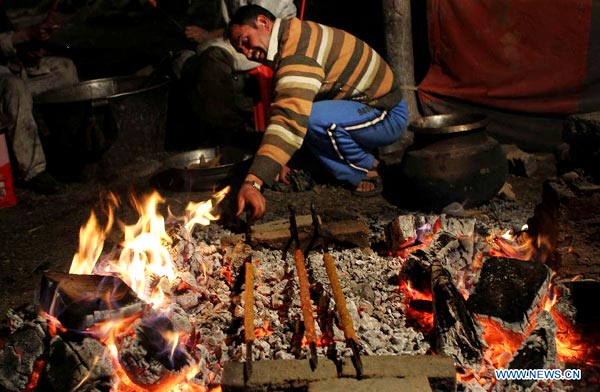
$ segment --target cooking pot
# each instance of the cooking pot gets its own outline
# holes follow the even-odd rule
[[[134,76],[117,77],[89,80],[67,87],[50,90],[36,97],[34,104],[50,134],[43,139],[49,170],[58,177],[64,179],[79,179],[86,164],[93,163],[98,168],[97,172],[109,175],[118,174],[119,169],[130,163],[134,157],[146,157],[164,150],[168,96],[168,80]]]
[[[407,151],[402,162],[400,183],[402,203],[412,208],[439,212],[444,206],[457,201],[467,207],[477,206],[489,200],[500,190],[508,175],[508,166],[505,155],[499,143],[487,134],[486,129],[488,122],[487,116],[479,113],[457,113],[428,116],[411,122],[408,127],[414,134],[414,143]]]
[[[222,149],[214,148],[204,148],[178,153],[166,159],[156,175],[150,180],[156,187],[177,191],[215,191],[227,185],[231,185],[238,179],[242,179],[249,168],[252,156],[250,152],[234,147],[227,147]]]

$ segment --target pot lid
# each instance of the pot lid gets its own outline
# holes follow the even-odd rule
[[[453,114],[444,114],[428,116],[423,117],[417,120],[412,121],[409,125],[409,129],[415,133],[428,134],[444,134],[470,131],[483,128],[488,124],[488,119],[487,115],[479,113],[455,113]]]

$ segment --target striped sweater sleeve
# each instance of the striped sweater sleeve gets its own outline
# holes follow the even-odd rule
[[[313,102],[322,85],[324,77],[324,72],[321,66],[314,60],[306,56],[296,55],[287,57],[282,60],[276,73],[275,86],[275,94],[271,109],[271,118],[252,166],[250,172],[261,178],[267,185],[271,185],[276,176],[291,157],[301,146],[307,131],[308,120],[312,107]]]

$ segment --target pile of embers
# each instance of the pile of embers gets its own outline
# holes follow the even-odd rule
[[[168,219],[162,239],[165,253],[158,270],[140,266],[145,280],[133,275],[139,261],[148,261],[162,251],[139,251],[137,246],[120,244],[102,253],[96,245],[91,274],[46,272],[41,284],[39,304],[9,312],[0,355],[0,389],[11,391],[201,391],[221,388],[234,391],[238,385],[224,377],[226,366],[250,360],[256,363],[283,360],[310,360],[315,353],[321,363],[355,356],[344,335],[323,261],[323,248],[306,251],[316,337],[312,353],[306,338],[296,269],[293,258],[281,249],[257,248],[242,242],[225,246],[220,240],[233,234],[217,224],[192,226]],[[400,216],[385,225],[386,244],[381,251],[332,245],[328,252],[333,257],[362,357],[443,354],[452,358],[461,390],[501,390],[532,387],[534,381],[519,381],[510,386],[494,378],[494,368],[561,368],[599,362],[600,340],[590,333],[599,320],[586,298],[595,298],[600,292],[597,281],[556,281],[548,264],[548,242],[541,241],[542,231],[513,233],[511,239],[498,236],[475,218],[414,214]],[[311,379],[300,380],[292,375],[246,389],[277,390],[306,388]],[[244,282],[253,284],[253,345],[249,346],[244,320],[246,301]],[[538,389],[569,389],[568,381],[536,382]],[[116,259],[130,262],[118,273],[111,267]],[[255,272],[250,280],[244,275],[248,262]],[[435,385],[453,390],[456,386],[453,381]]]

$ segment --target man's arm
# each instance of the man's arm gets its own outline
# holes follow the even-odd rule
[[[271,117],[261,143],[249,172],[260,178],[268,185],[272,185],[277,175],[288,162],[291,157],[301,146],[307,131],[308,121],[314,100],[322,85],[324,78],[324,70],[315,60],[308,57],[298,55],[283,58],[275,74],[275,93],[271,108]]]

